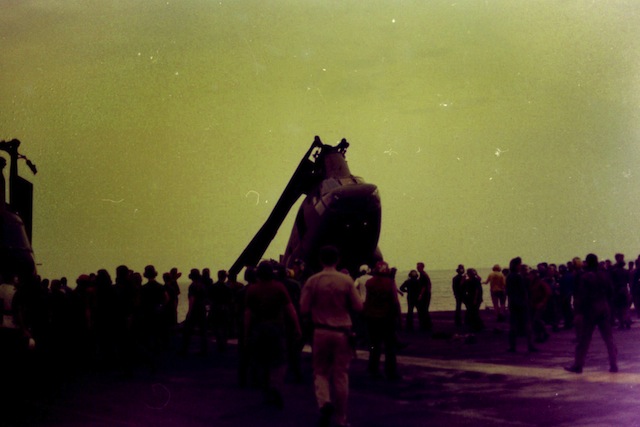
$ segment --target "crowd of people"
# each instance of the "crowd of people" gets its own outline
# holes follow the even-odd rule
[[[333,416],[340,425],[347,423],[348,369],[356,345],[363,342],[369,350],[368,370],[371,376],[396,381],[401,379],[395,356],[401,344],[396,336],[399,326],[415,331],[414,310],[417,314],[419,331],[428,333],[434,328],[429,310],[433,284],[421,261],[399,287],[396,282],[396,271],[382,260],[373,266],[362,265],[358,277],[353,278],[345,271],[338,271],[339,255],[332,247],[321,251],[322,271],[310,276],[299,262],[291,270],[274,261],[264,261],[254,268],[246,268],[243,284],[222,269],[214,280],[209,269],[192,269],[188,276],[188,312],[183,323],[178,323],[178,301],[182,296],[178,281],[181,275],[176,267],[160,276],[153,265],[146,266],[143,272],[136,272],[123,265],[116,268],[114,280],[104,268],[93,274],[80,275],[72,289],[65,278],[50,280],[37,277],[0,286],[0,306],[3,316],[2,340],[15,349],[34,348],[55,362],[71,360],[77,365],[118,369],[130,376],[136,366],[146,365],[155,370],[156,359],[176,341],[178,354],[188,357],[194,333],[199,336],[199,354],[207,354],[211,335],[215,337],[217,351],[225,353],[229,337],[238,339],[238,380],[241,385],[253,384],[263,390],[265,402],[278,407],[284,406],[280,387],[288,367],[294,381],[302,381],[301,352],[305,342],[312,344],[314,380],[321,425],[328,425]],[[599,327],[609,352],[610,372],[617,372],[616,349],[610,328],[628,329],[632,325],[630,306],[640,307],[640,258],[627,264],[622,254],[616,254],[615,261],[600,261],[591,253],[584,262],[578,257],[565,264],[538,263],[533,269],[515,257],[505,269],[496,264],[484,282],[475,269],[459,265],[452,280],[455,328],[476,334],[485,328],[480,310],[483,299],[483,285],[488,285],[496,322],[509,322],[508,351],[516,352],[518,336],[526,336],[528,351],[533,352],[549,338],[550,331],[575,328],[577,340],[575,362],[566,370],[581,373],[593,331]],[[407,309],[404,326],[399,298],[406,294]],[[382,374],[379,366],[383,351],[385,355]]]
[[[508,269],[501,270],[499,265],[495,265],[484,284],[490,284],[490,295],[497,322],[509,321],[508,351],[516,353],[517,337],[525,335],[529,353],[538,351],[536,344],[546,342],[550,337],[549,329],[554,332],[564,329],[576,329],[576,347],[574,363],[564,369],[581,374],[594,330],[598,328],[607,348],[611,372],[618,372],[616,347],[613,338],[612,329],[615,325],[620,330],[630,329],[632,323],[631,306],[635,308],[636,314],[640,319],[640,256],[634,261],[626,262],[624,254],[616,253],[614,262],[607,260],[602,261],[594,254],[588,254],[584,262],[578,256],[565,264],[539,263],[534,268],[522,262],[520,256],[512,259]],[[473,268],[464,273],[464,266],[460,265],[452,281],[452,290],[456,298],[455,321],[457,326],[461,326],[461,305],[466,305],[465,325],[471,331],[481,331],[484,326],[476,311],[482,299],[482,289],[479,285],[480,280]]]
[[[168,347],[171,333],[178,325],[177,309],[180,292],[178,281],[180,274],[175,268],[163,275],[163,283],[157,282],[158,273],[152,265],[147,266],[142,273],[136,272],[123,265],[116,268],[114,280],[105,268],[91,274],[82,274],[76,280],[75,286],[71,287],[65,277],[51,280],[35,276],[3,285],[0,289],[3,311],[2,339],[15,343],[13,350],[21,351],[29,341],[37,352],[56,362],[74,361],[75,367],[120,368],[124,374],[130,374],[135,365],[146,362],[153,369],[156,357],[162,349]]]

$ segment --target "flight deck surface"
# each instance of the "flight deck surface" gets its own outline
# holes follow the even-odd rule
[[[637,408],[640,401],[640,321],[633,324],[630,330],[615,330],[614,338],[618,347],[620,373],[610,373],[605,346],[597,331],[594,335],[583,374],[568,373],[562,368],[573,362],[575,332],[571,330],[554,331],[547,342],[538,344],[538,353],[528,353],[523,338],[519,338],[517,353],[506,352],[508,323],[496,323],[491,312],[483,311],[486,329],[473,337],[455,333],[452,312],[432,313],[435,334],[401,331],[399,336],[404,348],[399,352],[398,363],[402,380],[393,382],[369,377],[366,369],[367,351],[361,348],[350,369],[349,419],[353,427],[426,426],[640,426]],[[111,371],[81,373],[20,404],[22,415],[14,417],[11,425],[74,426],[265,426],[315,426],[318,415],[311,378],[309,348],[303,355],[304,383],[287,382],[283,388],[285,405],[283,411],[264,405],[259,390],[240,387],[237,382],[237,347],[232,344],[224,354],[217,353],[212,342],[208,356],[199,356],[193,353],[184,358],[170,352],[161,360],[155,372],[139,366],[131,378],[124,378]]]

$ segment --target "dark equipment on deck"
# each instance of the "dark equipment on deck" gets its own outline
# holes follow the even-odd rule
[[[0,279],[9,282],[14,277],[24,278],[36,275],[36,267],[34,255],[31,244],[32,232],[33,192],[33,184],[18,175],[18,160],[23,159],[34,174],[38,171],[32,162],[17,151],[21,141],[14,139],[10,141],[0,141],[0,150],[8,153],[10,158],[9,179],[9,198],[7,202],[6,185],[3,170],[6,165],[6,159],[0,156]]]
[[[229,274],[237,275],[245,266],[255,266],[260,260],[292,207],[302,195],[307,195],[300,208],[282,261],[286,268],[301,260],[312,273],[321,270],[318,259],[319,249],[326,245],[332,245],[339,249],[341,260],[339,268],[346,268],[353,276],[363,264],[373,265],[382,258],[378,245],[381,225],[381,206],[377,186],[365,183],[363,179],[352,175],[348,167],[345,156],[349,143],[344,139],[335,147],[323,144],[317,135],[311,146],[301,161],[269,217],[230,269]]]

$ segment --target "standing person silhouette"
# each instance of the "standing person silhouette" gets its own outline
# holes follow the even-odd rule
[[[316,399],[320,410],[319,427],[328,427],[335,411],[337,425],[347,426],[347,405],[349,390],[349,382],[348,369],[354,352],[350,345],[350,338],[352,322],[350,314],[362,311],[362,301],[351,277],[338,271],[336,267],[339,261],[339,254],[336,248],[328,246],[320,249],[320,260],[323,270],[309,278],[303,288],[301,299],[301,316],[311,321],[314,327],[313,342],[313,368]],[[330,384],[333,383],[334,392],[332,397]]]
[[[369,373],[374,377],[379,377],[379,364],[383,346],[385,353],[384,369],[387,380],[399,380],[400,376],[397,371],[396,353],[397,349],[397,339],[395,327],[400,317],[401,313],[395,281],[391,276],[388,264],[380,260],[376,265],[373,276],[367,283],[367,296],[364,302],[363,314],[366,320],[370,339],[370,351],[368,367]]]
[[[228,339],[231,313],[231,306],[233,299],[233,292],[227,283],[228,273],[224,270],[219,270],[217,273],[218,280],[210,286],[210,298],[211,310],[209,315],[211,319],[211,324],[216,340],[216,344],[218,351],[222,352],[226,351]]]
[[[150,357],[154,358],[158,355],[163,343],[163,337],[165,334],[166,325],[164,317],[165,307],[169,299],[168,295],[163,285],[156,280],[158,273],[153,265],[146,265],[143,276],[147,279],[147,283],[144,284],[141,289],[141,311],[143,318],[143,341],[145,349]]]
[[[188,312],[185,320],[183,324],[183,340],[181,354],[186,355],[188,350],[192,334],[197,327],[200,335],[200,354],[204,356],[207,352],[208,343],[207,338],[207,316],[206,307],[207,299],[205,285],[202,280],[201,272],[196,268],[190,270],[189,278],[191,282],[188,289]]]
[[[618,372],[617,359],[617,349],[613,340],[610,302],[613,291],[611,282],[606,272],[598,270],[598,259],[596,255],[590,253],[586,258],[586,265],[585,270],[576,286],[574,297],[574,306],[575,314],[574,321],[576,326],[577,342],[575,353],[575,359],[573,365],[566,367],[567,371],[581,374],[594,330],[597,326],[606,345],[610,364],[610,373]]]
[[[523,267],[521,257],[516,257],[510,261],[509,274],[506,279],[506,289],[510,314],[509,319],[510,326],[509,335],[509,352],[516,352],[516,346],[517,336],[523,332],[526,334],[529,352],[536,352],[537,350],[533,343],[533,337],[530,313],[529,288],[528,279],[523,275],[521,271]]]
[[[399,290],[407,294],[407,305],[408,305],[406,317],[406,331],[413,331],[414,329],[413,314],[419,302],[420,291],[421,289],[418,272],[412,269],[408,275],[408,279],[400,286]]]
[[[471,332],[478,332],[484,329],[484,323],[480,315],[480,307],[483,300],[482,294],[483,294],[481,279],[475,269],[469,268],[467,271],[467,279],[465,282],[465,305],[467,309],[466,314],[466,323]]]
[[[456,327],[462,327],[462,309],[463,301],[465,293],[464,290],[465,282],[466,278],[464,265],[460,264],[456,270],[456,274],[452,280],[452,291],[456,302],[454,318]]]
[[[182,274],[175,267],[170,270],[168,274],[168,280],[165,284],[165,288],[169,297],[169,301],[167,305],[167,314],[169,323],[172,328],[176,327],[178,323],[178,308],[179,302],[180,288],[178,282],[178,278],[180,278]]]
[[[257,266],[256,273],[257,283],[246,289],[244,324],[245,342],[249,349],[251,359],[254,363],[256,368],[259,382],[264,394],[265,403],[283,409],[284,403],[280,388],[284,380],[286,369],[286,321],[291,323],[296,339],[300,339],[301,333],[297,315],[286,288],[276,277],[276,265],[270,261],[263,261]]]
[[[615,258],[616,262],[609,270],[613,292],[611,308],[614,319],[618,321],[618,329],[629,329],[632,323],[629,310],[631,299],[628,283],[629,283],[629,273],[626,268],[626,264],[623,253],[616,253]]]
[[[630,285],[630,291],[637,317],[640,318],[640,257],[638,257],[635,262],[635,269],[633,270],[632,277]]]
[[[421,331],[432,331],[432,321],[429,310],[432,294],[432,285],[431,280],[425,269],[425,264],[422,262],[417,262],[417,269],[419,276],[419,281],[421,285],[421,292],[418,301],[417,309]]]

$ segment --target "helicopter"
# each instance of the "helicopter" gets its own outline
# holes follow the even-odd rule
[[[302,262],[310,273],[321,271],[321,266],[318,259],[320,247],[330,245],[336,247],[340,253],[340,263],[338,268],[347,270],[354,277],[362,265],[373,265],[383,257],[378,245],[381,227],[381,202],[377,186],[366,182],[360,177],[352,175],[346,161],[346,153],[349,143],[343,138],[337,146],[325,145],[316,135],[314,141],[302,159],[266,221],[229,270],[230,275],[237,275],[245,266],[255,266],[264,254],[290,210],[302,195],[306,195],[297,213],[288,243],[280,261],[287,269]]]
[[[10,141],[0,141],[0,150],[9,154],[10,161],[9,174],[9,198],[7,202],[6,183],[3,170],[6,165],[6,159],[0,156],[0,283],[9,281],[15,278],[23,279],[36,276],[36,266],[34,253],[31,245],[32,235],[33,189],[33,184],[18,175],[18,160],[25,160],[27,165],[33,173],[37,174],[37,168],[27,157],[17,152],[21,142],[15,138]]]

